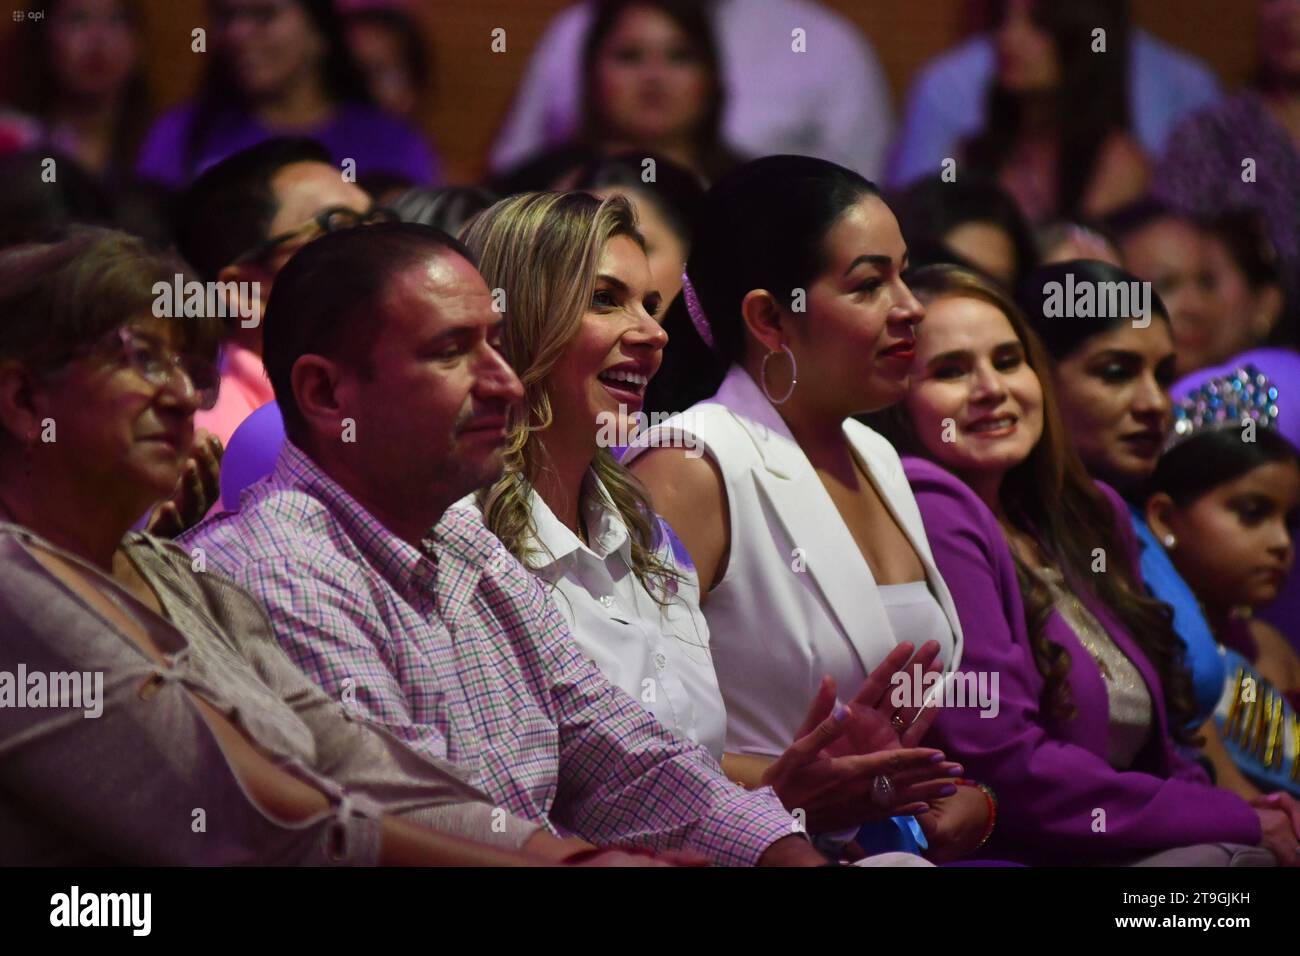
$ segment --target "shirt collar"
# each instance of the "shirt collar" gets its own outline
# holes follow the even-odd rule
[[[535,571],[544,569],[573,554],[576,560],[585,554],[602,561],[617,552],[630,567],[631,559],[630,535],[607,489],[593,471],[588,471],[583,481],[581,510],[589,532],[590,546],[583,545],[579,537],[558,518],[535,489],[529,488],[529,509],[532,520],[529,563]]]
[[[394,584],[415,582],[422,583],[432,578],[436,565],[436,554],[430,547],[417,548],[392,533],[290,440],[286,439],[273,473],[272,484],[306,492],[323,503],[348,537],[384,578]]]

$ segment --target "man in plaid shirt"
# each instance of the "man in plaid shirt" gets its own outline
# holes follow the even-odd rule
[[[397,734],[418,751],[459,763],[505,810],[568,831],[596,844],[695,851],[719,864],[823,865],[771,788],[746,792],[729,781],[707,751],[674,737],[638,703],[608,682],[571,639],[543,584],[507,552],[474,510],[451,504],[499,475],[509,409],[523,397],[521,384],[494,347],[502,320],[482,279],[459,243],[424,227],[382,224],[325,236],[298,252],[279,276],[265,315],[265,360],[289,437],[271,477],[245,491],[239,512],[210,520],[188,535],[186,546],[202,549],[209,567],[238,581],[263,602],[281,643],[301,668],[361,716]]]

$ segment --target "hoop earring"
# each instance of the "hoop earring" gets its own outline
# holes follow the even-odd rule
[[[791,365],[791,374],[792,380],[786,393],[779,399],[772,397],[766,382],[766,369],[768,362],[774,355],[778,354],[777,350],[772,350],[764,356],[760,370],[760,386],[764,394],[773,405],[780,405],[786,402],[791,396],[797,383],[797,365],[794,355],[786,345],[782,344],[779,349],[789,358]]]

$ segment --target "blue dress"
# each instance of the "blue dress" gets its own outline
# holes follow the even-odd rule
[[[1229,647],[1222,647],[1212,633],[1193,591],[1181,577],[1140,513],[1130,505],[1130,512],[1141,550],[1140,564],[1145,583],[1154,596],[1173,607],[1175,628],[1187,647],[1186,664],[1192,675],[1197,712],[1196,727],[1212,713],[1224,744],[1235,765],[1250,781],[1266,792],[1282,789],[1300,797],[1300,724],[1289,701],[1266,681],[1241,654]],[[1247,684],[1252,688],[1249,694],[1242,693]]]
[[[1173,627],[1187,648],[1185,663],[1192,676],[1196,708],[1195,726],[1200,726],[1214,711],[1222,694],[1227,674],[1221,650],[1190,586],[1184,581],[1138,509],[1130,504],[1130,513],[1140,550],[1140,571],[1147,587],[1156,598],[1170,605],[1174,612]]]

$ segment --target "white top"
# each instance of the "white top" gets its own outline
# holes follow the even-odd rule
[[[893,124],[893,109],[888,79],[871,45],[853,23],[835,11],[811,0],[714,0],[712,18],[726,92],[723,138],[744,155],[792,153],[822,157],[876,179],[882,171]],[[583,47],[593,16],[593,3],[576,3],[553,18],[534,49],[515,100],[492,149],[489,165],[500,173],[542,149],[564,142],[578,130],[582,99],[580,77]]]
[[[878,586],[878,591],[897,642],[909,642],[918,648],[932,639],[940,642],[941,647],[952,647],[952,630],[942,607],[934,596],[927,582],[923,580],[899,584]]]
[[[644,434],[622,459],[627,463],[658,441],[671,444],[673,431],[693,436],[717,464],[724,480],[731,533],[727,570],[705,604],[715,667],[727,710],[727,751],[777,756],[792,742],[824,674],[832,675],[843,700],[854,695],[869,672],[902,640],[894,629],[867,562],[813,468],[776,411],[743,368],[733,367],[716,395]],[[961,627],[948,590],[935,565],[917,506],[896,451],[884,438],[851,418],[844,422],[844,432],[861,465],[922,561],[929,587],[948,621],[947,633],[937,633],[945,672],[956,669],[961,661]]]
[[[670,541],[664,540],[658,555],[684,575],[667,606],[656,603],[631,569],[630,537],[603,485],[591,471],[584,482],[582,515],[591,545],[585,545],[554,513],[534,490],[529,499],[536,535],[528,544],[539,551],[525,562],[535,574],[554,586],[553,599],[568,622],[576,643],[614,685],[618,686],[655,715],[675,735],[703,746],[720,762],[725,739],[726,713],[710,653],[708,624],[700,609],[698,580],[693,567],[676,556]]]

